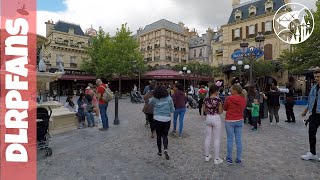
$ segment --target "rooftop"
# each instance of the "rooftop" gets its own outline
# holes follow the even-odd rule
[[[229,19],[228,24],[236,22],[235,16],[235,12],[238,10],[242,12],[242,19],[240,20],[244,20],[250,18],[249,13],[249,9],[251,6],[255,6],[256,8],[256,15],[254,16],[259,16],[263,15],[267,13],[265,10],[265,3],[269,0],[254,0],[235,6],[234,7]],[[284,0],[272,0],[274,4],[273,5],[273,12],[277,11],[279,8],[285,4]]]
[[[171,30],[175,32],[183,34],[184,32],[184,27],[183,27],[180,25],[172,22],[165,19],[161,19],[161,20],[155,22],[151,24],[145,26],[145,28],[138,34],[143,34],[156,30],[164,28],[170,30]]]

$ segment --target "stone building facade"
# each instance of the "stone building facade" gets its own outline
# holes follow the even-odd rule
[[[210,28],[208,28],[207,32],[200,37],[198,35],[194,36],[191,37],[189,41],[189,62],[198,62],[207,64],[211,64],[212,59],[211,50],[211,40],[212,40],[214,35],[214,31]]]
[[[89,59],[85,49],[88,45],[90,36],[86,35],[81,29],[80,25],[73,24],[61,21],[55,23],[52,21],[48,21],[46,24],[46,36],[48,39],[48,43],[45,44],[44,55],[47,63],[51,65],[51,67],[58,67],[58,63],[61,61],[64,66],[64,68],[69,69],[75,69],[79,70],[81,63],[85,60]]]
[[[249,44],[249,46],[256,46],[255,38],[261,32],[265,37],[264,47],[262,47],[264,52],[263,60],[268,61],[276,62],[277,59],[284,50],[290,50],[290,45],[283,42],[275,35],[273,28],[273,18],[276,11],[283,5],[289,2],[288,0],[255,0],[240,4],[240,0],[232,0],[233,9],[227,24],[222,26],[217,39],[212,41],[212,62],[213,66],[231,67],[230,64],[236,64],[236,62],[231,59],[231,54],[240,49],[240,42],[245,39]],[[280,84],[286,83],[288,79],[288,73],[280,71],[269,76],[273,78]],[[228,67],[225,72],[232,71]]]
[[[64,67],[65,73],[60,79],[56,81],[51,84],[51,89],[56,92],[56,90],[58,95],[66,95],[68,90],[78,90],[89,82],[92,82],[97,78],[88,74],[80,69],[82,63],[90,58],[86,51],[86,47],[90,46],[90,41],[91,35],[96,35],[95,29],[89,28],[85,34],[79,25],[62,21],[54,22],[49,20],[45,23],[46,25],[46,35],[48,42],[44,46],[44,51],[43,56],[47,65],[52,72],[56,71],[59,67],[60,61]]]
[[[182,63],[187,63],[189,50],[188,44],[189,40],[188,34],[189,30],[185,28],[183,23],[177,24],[164,19],[163,19],[145,26],[145,28],[140,28],[137,32],[136,36],[140,44],[140,50],[144,57],[145,62],[150,66],[155,67],[160,67],[169,68],[177,64]]]

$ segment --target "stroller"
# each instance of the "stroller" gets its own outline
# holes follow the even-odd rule
[[[132,91],[131,94],[131,102],[134,103],[144,103],[144,101],[142,95],[137,91]]]
[[[187,100],[188,104],[190,107],[196,109],[194,108],[198,108],[199,104],[198,105],[198,101],[197,101],[190,95],[188,95]]]
[[[37,117],[37,149],[41,150],[45,149],[46,153],[46,156],[51,156],[52,154],[52,148],[49,147],[49,142],[51,138],[51,136],[49,133],[49,120],[51,116],[52,112],[51,108],[49,107],[48,106],[49,111],[45,108],[43,107],[39,107],[38,106],[36,115]],[[50,113],[48,112],[50,111]]]

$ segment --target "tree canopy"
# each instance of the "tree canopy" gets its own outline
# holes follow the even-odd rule
[[[304,42],[296,45],[292,45],[292,51],[285,51],[281,54],[279,59],[283,61],[285,63],[286,67],[289,71],[290,74],[299,74],[303,72],[303,71],[312,67],[319,66],[320,64],[320,1],[318,0],[316,3],[317,11],[313,12],[314,20],[314,30],[312,35]],[[307,19],[309,18],[308,16]]]

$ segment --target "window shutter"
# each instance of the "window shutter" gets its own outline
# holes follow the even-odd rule
[[[234,30],[235,31],[233,28],[232,33],[232,41],[234,41],[235,34]]]
[[[266,33],[265,32],[265,22],[262,22],[262,34]]]
[[[258,24],[255,24],[255,35],[258,35]]]
[[[249,26],[246,26],[246,37],[248,40],[249,32]]]
[[[243,36],[242,35],[242,26],[240,29],[240,38],[241,40]]]

